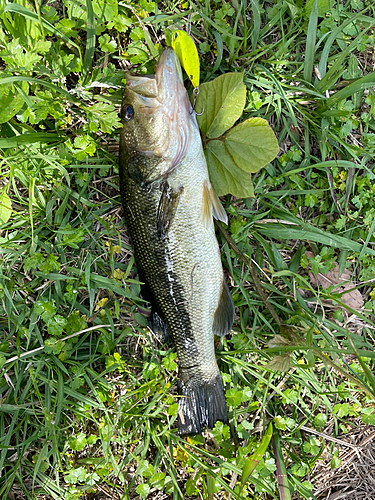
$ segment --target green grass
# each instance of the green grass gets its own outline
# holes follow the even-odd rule
[[[375,76],[373,72],[374,9],[372,0],[323,1],[215,2],[129,2],[89,0],[84,4],[63,0],[59,8],[20,0],[16,3],[0,2],[0,460],[0,499],[125,499],[146,498],[263,499],[314,498],[313,466],[325,455],[335,468],[340,463],[330,442],[305,428],[324,433],[328,421],[334,421],[334,437],[348,433],[357,420],[374,425],[374,402],[375,222],[374,179],[375,131]],[[176,355],[172,345],[160,345],[147,328],[134,260],[120,209],[117,155],[120,106],[125,68],[152,73],[167,30],[185,28],[188,14],[200,57],[202,83],[229,71],[243,71],[248,96],[242,119],[260,117],[268,120],[280,142],[280,156],[253,176],[255,199],[222,198],[231,221],[226,232],[217,232],[237,314],[232,335],[219,341],[217,355],[226,390],[229,420],[204,435],[181,439],[177,434]],[[342,296],[331,289],[314,290],[308,277],[306,250],[314,252],[313,269],[325,273],[336,264],[351,272],[366,303],[353,328],[346,322],[343,310],[328,308],[326,299],[342,305]]]

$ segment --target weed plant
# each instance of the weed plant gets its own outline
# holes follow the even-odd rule
[[[0,412],[0,499],[172,499],[315,498],[311,470],[322,457],[331,460],[332,469],[341,465],[335,443],[322,436],[329,422],[331,437],[344,435],[359,421],[374,425],[374,394],[375,229],[374,172],[375,139],[374,8],[372,0],[309,0],[227,1],[205,0],[170,1],[64,0],[56,2],[0,1]],[[217,355],[225,386],[230,420],[201,435],[183,439],[177,435],[176,355],[173,346],[159,344],[148,329],[135,266],[120,207],[117,154],[120,106],[125,69],[151,74],[169,29],[185,29],[188,24],[200,53],[202,82],[230,71],[244,71],[247,99],[243,117],[267,118],[280,142],[280,156],[254,176],[255,197],[241,200],[228,196],[223,200],[231,221],[228,229],[217,232],[237,314],[232,335],[219,341]],[[341,272],[349,269],[365,302],[361,311],[354,310],[333,287],[315,290],[307,273],[310,265],[314,274],[326,273],[337,263]]]

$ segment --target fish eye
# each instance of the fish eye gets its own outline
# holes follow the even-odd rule
[[[124,120],[126,121],[130,121],[134,116],[134,110],[132,106],[128,105],[123,108],[123,112],[122,112]]]

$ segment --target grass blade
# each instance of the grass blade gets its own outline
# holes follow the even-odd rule
[[[94,56],[95,50],[95,43],[96,39],[95,28],[95,17],[91,0],[86,0],[87,16],[87,35],[86,48],[83,63],[83,81],[84,85],[88,80],[89,72],[91,68]]]
[[[20,146],[24,146],[35,143],[40,143],[61,142],[65,138],[54,133],[45,133],[41,132],[39,133],[31,133],[23,134],[7,138],[0,138],[0,149],[15,148]]]
[[[285,463],[282,454],[280,443],[280,439],[277,430],[275,430],[272,437],[272,445],[274,453],[276,463],[277,471],[277,478],[280,496],[280,500],[291,500],[290,488],[286,468]]]
[[[253,25],[251,37],[252,47],[253,51],[256,50],[257,45],[259,38],[261,22],[260,11],[260,7],[258,1],[259,0],[250,0],[252,8],[253,18]]]
[[[317,109],[317,112],[324,108],[325,109],[331,108],[340,101],[341,101],[359,92],[372,87],[375,86],[375,71],[365,76],[348,85],[344,88],[340,90],[326,100],[323,106]]]
[[[326,74],[316,85],[316,89],[323,92],[332,88],[335,83],[344,72],[344,66],[343,62],[347,56],[355,50],[365,35],[367,30],[363,30],[357,37],[345,50],[343,50],[339,56],[330,68]],[[326,100],[329,102],[334,102],[330,101],[331,97]],[[359,90],[363,90],[360,87]]]
[[[315,0],[309,19],[306,43],[305,61],[304,68],[304,78],[307,82],[311,82],[313,70],[316,40],[318,16],[319,4],[318,0]]]
[[[272,422],[270,422],[266,431],[259,446],[258,447],[251,456],[247,459],[243,468],[241,479],[241,486],[240,495],[249,478],[263,457],[267,449],[271,439],[273,432]]]
[[[294,222],[284,220],[284,221],[277,223],[271,223],[267,222],[267,224],[258,223],[254,225],[258,232],[265,236],[275,239],[287,240],[292,239],[306,241],[313,241],[327,246],[336,248],[347,249],[353,252],[359,252],[363,251],[364,254],[375,255],[375,250],[368,248],[364,248],[362,244],[352,241],[347,238],[339,236],[335,234],[329,233],[302,221]]]
[[[71,101],[79,103],[80,101],[71,94],[65,90],[47,81],[26,76],[12,76],[8,77],[0,78],[0,85],[4,85],[15,82],[16,83],[20,81],[27,81],[27,82],[45,86],[46,87],[54,91],[63,95]]]
[[[218,69],[222,61],[223,53],[223,42],[221,37],[218,31],[214,30],[213,34],[215,38],[217,47],[217,55],[215,64],[212,70],[208,76],[204,79],[204,81],[208,81],[211,77]]]
[[[322,78],[325,76],[326,72],[327,64],[331,49],[332,45],[337,39],[341,33],[348,25],[352,24],[355,19],[360,15],[358,14],[350,17],[339,26],[334,29],[329,36],[326,42],[323,50],[321,54],[319,64],[318,66],[319,72]]]
[[[14,3],[9,3],[4,7],[3,12],[11,12],[19,14],[30,19],[39,23],[38,15],[25,7],[21,5]],[[55,28],[55,26],[45,19],[41,17],[41,20],[43,27],[59,38],[60,38],[77,49],[80,55],[81,55],[80,47],[74,42],[63,34],[62,32]]]

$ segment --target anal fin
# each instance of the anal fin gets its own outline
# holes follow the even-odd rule
[[[228,334],[231,330],[233,324],[234,318],[234,307],[231,295],[227,284],[224,278],[223,283],[222,291],[218,306],[214,316],[213,329],[214,335],[221,336]]]
[[[148,319],[148,323],[150,328],[161,343],[165,343],[171,340],[171,335],[169,329],[158,308],[155,300],[151,291],[146,283],[142,272],[139,269],[139,277],[141,282],[144,282],[141,286],[141,291],[143,299],[147,301],[151,304],[151,313]]]
[[[165,321],[161,317],[158,311],[152,306],[150,318],[149,316],[148,320],[149,326],[158,339],[162,344],[169,342],[172,338],[168,327]]]

